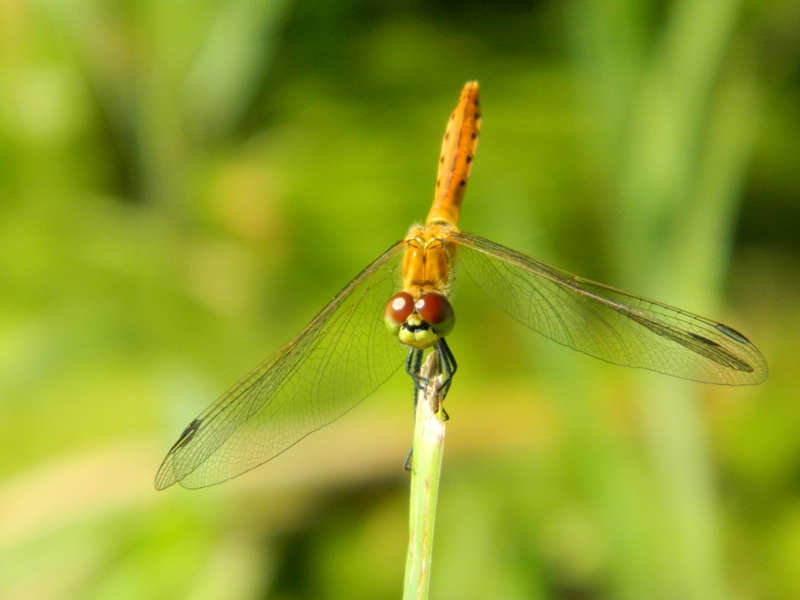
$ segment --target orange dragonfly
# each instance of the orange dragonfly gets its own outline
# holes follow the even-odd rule
[[[154,483],[161,490],[177,482],[190,489],[221,483],[273,458],[309,434],[339,418],[376,389],[404,364],[418,389],[424,352],[437,352],[446,394],[457,365],[445,340],[455,324],[454,311],[448,299],[456,257],[470,277],[502,309],[528,327],[557,342],[611,363],[647,369],[699,382],[734,385],[758,384],[767,378],[767,363],[754,345],[740,333],[720,323],[578,277],[483,238],[460,231],[456,225],[479,136],[481,120],[477,82],[465,85],[458,104],[450,117],[443,142],[433,205],[424,225],[413,225],[405,238],[396,243],[355,277],[297,336],[251,372],[190,423],[164,459]]]

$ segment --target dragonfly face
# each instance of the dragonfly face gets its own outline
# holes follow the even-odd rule
[[[451,304],[445,296],[436,292],[425,293],[415,300],[412,295],[407,292],[399,292],[390,298],[385,309],[385,321],[390,332],[396,335],[402,343],[413,348],[424,349],[432,346],[451,332],[455,324],[455,315]]]
[[[160,466],[155,483],[158,490],[176,483],[196,489],[225,481],[270,460],[312,432],[341,417],[395,373],[404,363],[417,388],[426,384],[420,373],[424,352],[437,352],[442,378],[441,397],[447,393],[457,365],[445,339],[456,323],[448,298],[456,254],[462,270],[500,308],[516,320],[555,342],[614,364],[645,369],[700,382],[733,385],[754,385],[767,379],[767,364],[757,348],[743,335],[715,321],[567,273],[497,243],[459,230],[456,226],[480,131],[477,82],[467,83],[449,120],[441,150],[434,202],[424,225],[417,225],[354,278],[294,339],[277,351],[191,422]],[[396,289],[402,274],[402,289]]]

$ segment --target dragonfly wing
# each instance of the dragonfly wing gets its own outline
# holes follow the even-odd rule
[[[384,326],[383,308],[397,286],[398,261],[405,244],[401,242],[392,247],[363,271],[328,304],[303,331],[232,388],[191,423],[167,455],[156,476],[156,489],[162,489],[178,482],[186,488],[199,488],[222,482],[268,461],[310,433],[342,416],[389,378],[403,363],[407,351]]]
[[[610,363],[647,369],[678,377],[702,382],[733,385],[756,384],[766,380],[768,370],[764,358],[755,346],[741,334],[722,324],[567,273],[483,238],[457,231],[451,237],[459,246],[459,260],[469,275],[490,298],[512,317],[552,340]]]

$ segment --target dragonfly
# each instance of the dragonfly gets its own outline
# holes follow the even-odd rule
[[[480,135],[481,119],[478,82],[466,83],[457,106],[450,116],[442,144],[433,204],[424,224],[413,224],[405,238],[395,243],[355,277],[298,335],[258,366],[191,422],[169,451],[156,475],[155,487],[160,490],[177,483],[187,488],[200,488],[220,483],[269,461],[311,433],[343,416],[404,365],[418,390],[424,384],[420,369],[425,354],[436,353],[443,395],[448,390],[458,365],[445,339],[455,326],[455,313],[449,299],[456,263],[499,308],[521,323],[559,344],[614,364],[645,369],[698,382],[733,385],[761,384],[769,373],[762,354],[743,334],[718,322],[579,277],[484,238],[458,230],[457,221]]]

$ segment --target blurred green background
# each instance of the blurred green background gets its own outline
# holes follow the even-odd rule
[[[154,492],[152,480],[160,461],[189,421],[241,376],[299,331],[342,286],[428,212],[443,129],[465,80],[480,80],[484,129],[460,226],[568,270],[723,321],[754,340],[771,366],[770,380],[756,388],[718,388],[610,366],[560,347],[524,329],[460,280],[454,302],[460,321],[449,342],[461,366],[448,400],[449,425],[434,558],[432,597],[445,599],[500,598],[746,599],[800,597],[800,22],[800,3],[785,0],[583,1],[215,0],[7,0],[0,3],[0,597],[7,599],[400,598],[406,546],[408,475],[401,469],[412,435],[410,383],[402,372],[347,416],[268,464],[231,482],[207,490]]]

